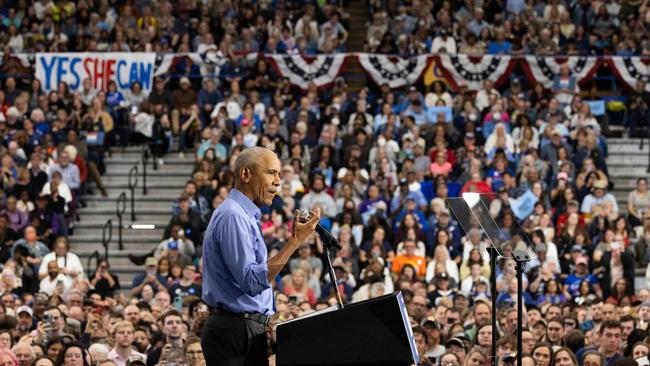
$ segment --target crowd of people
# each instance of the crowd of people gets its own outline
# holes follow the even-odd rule
[[[647,55],[650,50],[648,40],[649,4],[643,0],[610,1],[564,0],[538,1],[510,0],[506,1],[421,1],[409,3],[390,1],[370,0],[366,41],[367,50],[372,52],[398,54],[404,56],[426,53],[512,54],[567,55]]]
[[[295,209],[321,209],[321,223],[343,246],[332,263],[339,281],[331,283],[324,268],[322,243],[314,235],[274,281],[276,314],[269,328],[269,348],[274,354],[276,324],[335,304],[335,285],[347,304],[398,291],[403,292],[422,365],[481,365],[488,360],[493,332],[498,332],[498,362],[511,365],[517,341],[515,261],[508,254],[529,239],[532,261],[525,266],[523,351],[525,365],[644,365],[649,351],[650,291],[635,288],[635,270],[650,263],[650,198],[645,177],[640,177],[624,205],[610,192],[613,186],[606,162],[607,132],[602,120],[593,116],[568,68],[562,70],[551,90],[539,85],[529,88],[516,77],[499,90],[488,80],[477,93],[453,91],[441,81],[392,90],[386,85],[372,85],[353,91],[342,77],[326,89],[297,90],[262,59],[240,76],[219,79],[157,76],[149,94],[137,82],[123,92],[112,82],[105,91],[94,91],[89,80],[75,93],[63,81],[54,92],[44,93],[38,80],[3,77],[0,90],[0,262],[0,365],[205,365],[199,337],[210,310],[201,299],[202,245],[204,232],[212,214],[233,188],[235,159],[246,147],[263,146],[275,151],[282,162],[281,184],[271,207],[262,207],[261,229],[272,257],[289,239]],[[334,4],[285,2],[282,8],[267,2],[131,2],[119,7],[110,2],[18,1],[1,9],[0,38],[14,52],[59,51],[202,51],[219,48],[235,67],[241,54],[258,51],[311,53],[343,51],[350,28],[346,14]],[[414,52],[645,53],[646,1],[554,2],[535,1],[393,2],[370,2],[369,50],[405,54]],[[148,144],[163,165],[166,154],[194,155],[196,167],[170,208],[170,219],[163,238],[146,258],[132,258],[143,270],[125,290],[105,258],[94,268],[84,268],[68,241],[88,194],[108,194],[102,183],[106,155],[122,146]],[[465,231],[446,202],[467,192],[483,193],[489,213],[502,229],[504,255],[492,269],[486,249],[491,241],[479,230]],[[640,128],[648,115],[649,97],[642,82],[628,98],[630,126]],[[495,271],[499,329],[491,329],[491,271]],[[535,196],[533,210],[519,217],[510,206],[523,195]],[[442,115],[432,120],[426,109],[441,105],[453,107],[451,122]],[[175,74],[190,75],[197,66],[188,61],[176,64]]]

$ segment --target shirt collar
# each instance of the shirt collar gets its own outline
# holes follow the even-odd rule
[[[237,189],[233,188],[230,192],[229,197],[241,205],[249,216],[253,218],[257,221],[260,221],[262,213],[258,206],[249,198]]]

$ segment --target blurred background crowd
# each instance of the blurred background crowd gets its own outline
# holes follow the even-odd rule
[[[323,248],[317,236],[305,243],[274,283],[277,314],[269,329],[271,355],[275,346],[274,327],[280,322],[335,304],[334,286],[339,288],[346,304],[402,290],[423,365],[477,365],[487,363],[493,332],[498,332],[499,364],[512,364],[517,341],[515,261],[508,257],[521,241],[530,240],[532,261],[524,269],[524,349],[526,365],[647,365],[650,294],[636,273],[650,262],[650,198],[645,174],[633,178],[634,187],[623,197],[613,194],[614,183],[608,167],[610,130],[608,116],[594,116],[574,76],[564,67],[550,88],[530,85],[516,75],[498,88],[488,79],[477,93],[453,90],[442,81],[396,89],[370,82],[355,88],[340,77],[328,88],[296,89],[262,59],[250,65],[243,56],[251,52],[308,54],[344,52],[355,29],[349,13],[352,7],[364,7],[365,51],[405,56],[428,53],[568,55],[647,55],[650,13],[647,1],[511,0],[326,2],[278,1],[128,1],[0,0],[0,38],[4,48],[0,84],[0,365],[205,365],[198,337],[209,310],[200,298],[203,233],[212,214],[234,186],[233,161],[245,147],[264,146],[276,152],[283,163],[281,187],[271,207],[262,207],[262,230],[271,256],[284,246],[290,234],[294,209],[322,209],[321,224],[338,238],[342,247],[333,263],[339,281],[331,284],[322,260]],[[196,167],[169,206],[169,222],[161,242],[147,244],[150,254],[130,258],[142,270],[131,283],[121,283],[106,257],[87,269],[69,244],[88,197],[109,194],[102,180],[112,153],[146,144],[162,168],[169,156],[191,157]],[[200,67],[189,60],[177,63],[170,75],[157,76],[149,94],[137,82],[123,92],[113,83],[98,92],[84,79],[82,91],[72,93],[64,81],[49,94],[10,54],[48,51],[201,52],[218,49],[228,60],[220,75],[201,77]],[[480,230],[463,231],[446,200],[469,192],[486,193],[486,204],[506,239],[497,268],[490,268],[487,251],[490,241]],[[647,133],[649,95],[641,79],[635,90],[626,90],[624,134],[635,137]],[[491,329],[490,271],[496,271],[499,329]],[[452,107],[452,120],[432,119],[426,110],[434,106]]]

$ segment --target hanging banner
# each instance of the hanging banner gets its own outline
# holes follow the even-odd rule
[[[428,86],[432,84],[436,81],[441,81],[445,83],[447,82],[442,72],[437,59],[435,57],[431,58],[429,66],[427,67],[423,77],[424,86]]]
[[[567,65],[570,71],[571,75],[575,77],[578,83],[591,79],[599,67],[601,63],[600,59],[593,57],[576,56],[564,57],[557,57],[551,56],[547,57],[529,56],[525,56],[522,63],[523,69],[526,76],[531,83],[541,83],[547,88],[551,88],[555,77],[560,74],[560,66]]]
[[[359,53],[357,56],[362,67],[374,81],[378,85],[388,84],[390,88],[397,88],[414,84],[419,80],[428,65],[430,55],[423,55],[406,58],[377,54]]]
[[[646,92],[650,92],[650,58],[642,57],[625,57],[615,56],[611,58],[610,66],[612,64],[612,69],[619,79],[626,83],[630,88],[635,89],[638,80],[644,81],[646,83],[645,88]]]
[[[119,90],[128,90],[133,82],[139,82],[147,93],[151,90],[154,73],[156,53],[131,53],[121,52],[119,53],[37,53],[35,60],[35,77],[42,83],[42,88],[46,91],[56,90],[60,81],[65,81],[73,92],[81,89],[83,80],[87,78],[91,80],[92,88],[106,90],[110,81],[115,81]]]
[[[289,79],[292,84],[304,90],[308,89],[310,82],[312,82],[318,87],[322,87],[332,83],[340,73],[345,62],[347,55],[343,54],[339,54],[321,55],[309,57],[298,55],[269,54],[264,56],[269,60],[271,60],[277,71],[281,76]]]
[[[491,80],[497,85],[501,84],[511,73],[515,66],[515,60],[510,56],[498,56],[494,55],[476,56],[471,56],[458,54],[454,55],[443,54],[439,56],[442,67],[448,76],[448,80],[456,90],[461,86],[465,86],[470,90],[478,90],[482,88],[484,80]]]

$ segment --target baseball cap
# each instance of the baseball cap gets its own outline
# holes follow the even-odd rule
[[[583,247],[579,245],[573,245],[571,248],[571,252],[578,252],[583,253],[584,251]]]
[[[182,77],[179,82],[181,84],[191,84],[190,79],[186,77]]]
[[[597,180],[594,184],[594,188],[599,189],[606,189],[607,187],[607,182],[604,180]]]
[[[154,257],[148,257],[145,262],[145,266],[157,266],[158,264],[158,260]]]
[[[408,184],[408,180],[405,178],[401,178],[399,182],[401,184],[399,185],[404,185]]]
[[[464,343],[460,338],[456,337],[452,337],[445,343],[445,347],[449,347],[450,345],[455,344],[459,346],[464,349],[465,348],[465,344]]]
[[[464,291],[460,290],[462,291],[457,291],[455,297],[457,297],[461,296],[466,298],[469,299],[469,294],[465,291]]]
[[[587,265],[588,263],[588,261],[586,256],[579,256],[575,261],[576,265],[582,264]]]
[[[21,306],[17,309],[16,314],[18,315],[22,313],[26,313],[31,317],[33,317],[33,310],[28,306],[24,305],[22,306]]]
[[[438,322],[430,319],[428,319],[421,325],[424,327],[430,326],[435,328],[436,329],[440,329],[442,328]]]
[[[440,273],[440,274],[436,276],[436,279],[441,280],[448,280],[449,278],[448,274],[445,272],[444,272]]]
[[[465,134],[465,138],[472,139],[476,138],[475,137],[474,133],[472,132],[468,132]]]
[[[126,365],[146,365],[146,356],[139,354],[133,353],[135,354],[132,354],[128,357]]]

